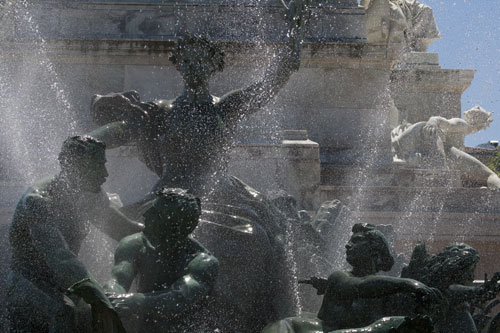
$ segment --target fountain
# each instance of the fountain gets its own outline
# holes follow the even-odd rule
[[[440,36],[426,6],[396,8],[394,1],[327,0],[313,6],[310,24],[302,47],[301,66],[269,104],[239,123],[231,138],[227,168],[235,177],[229,181],[254,197],[256,205],[271,210],[274,214],[264,234],[276,236],[283,251],[277,257],[283,265],[278,270],[293,272],[293,278],[285,281],[282,300],[272,310],[246,300],[271,297],[260,291],[261,281],[241,292],[244,296],[239,311],[260,310],[258,325],[303,311],[317,312],[319,304],[308,296],[310,288],[297,285],[298,275],[307,270],[327,274],[343,262],[342,257],[328,258],[323,253],[339,253],[340,236],[333,243],[330,236],[349,229],[353,223],[393,224],[396,236],[395,245],[398,251],[409,253],[418,240],[425,239],[432,250],[454,241],[466,241],[485,254],[478,267],[478,274],[500,270],[494,254],[497,249],[494,222],[499,213],[495,204],[499,193],[475,187],[462,181],[459,173],[441,167],[425,168],[393,162],[391,150],[391,130],[403,121],[415,123],[437,116],[457,119],[460,115],[460,96],[473,79],[473,71],[440,69],[436,54],[426,52],[427,45]],[[7,111],[0,121],[9,130],[0,134],[6,145],[0,151],[1,189],[0,213],[4,228],[24,187],[41,177],[57,171],[56,155],[63,139],[71,134],[91,132],[96,126],[89,111],[90,96],[120,91],[138,91],[137,103],[180,95],[182,79],[169,60],[179,36],[202,34],[222,47],[226,55],[225,71],[216,74],[210,82],[211,91],[217,95],[256,82],[267,74],[262,72],[285,45],[287,27],[280,1],[198,0],[182,2],[150,0],[94,1],[23,1],[18,2],[2,1],[0,40],[8,46],[0,56],[2,106]],[[132,144],[114,148],[107,152],[109,178],[104,188],[118,194],[126,207],[141,200],[157,180],[157,176],[136,158],[145,159],[139,148]],[[113,241],[92,230],[81,250],[82,260],[100,282],[107,280],[112,262]],[[310,224],[305,215],[287,220],[267,199],[240,182],[238,178],[272,198],[274,190],[284,190],[295,197],[299,206],[311,215],[327,200],[340,212],[330,219],[318,215]],[[265,248],[242,233],[227,232],[236,247],[241,244],[260,249],[263,257],[276,250],[272,244]],[[232,263],[223,268],[236,275],[241,263],[228,252],[220,251],[214,256]],[[218,203],[205,199],[205,218],[217,221]],[[210,250],[218,242],[200,229],[196,234]],[[324,251],[312,265],[299,257],[311,254],[317,247]],[[210,194],[214,187],[229,188],[226,182],[204,186],[199,195]],[[244,270],[265,271],[258,261]],[[425,23],[413,21],[420,10],[426,18]],[[411,35],[401,33],[410,25],[413,29]]]

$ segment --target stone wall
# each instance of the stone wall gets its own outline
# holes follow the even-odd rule
[[[447,118],[461,118],[461,97],[463,93],[470,85],[474,76],[475,70],[442,69],[439,64],[438,59],[438,55],[434,53],[413,52],[405,55],[401,61],[401,65],[391,73],[391,90],[395,105],[399,111],[399,122],[406,121],[410,123],[414,123],[427,120],[432,116],[441,116]]]

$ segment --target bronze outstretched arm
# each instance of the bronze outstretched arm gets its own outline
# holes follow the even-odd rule
[[[310,285],[317,290],[317,294],[320,295],[324,295],[328,286],[328,279],[316,277],[311,277],[311,278],[297,281],[300,284],[308,284]]]
[[[265,72],[262,79],[244,89],[233,91],[221,97],[218,107],[222,116],[227,124],[232,124],[247,115],[254,113],[264,106],[273,98],[286,83],[293,72],[298,70],[300,65],[300,52],[309,12],[308,6],[311,0],[291,0],[289,6],[286,6],[289,27],[287,35],[288,39],[283,48],[272,60]]]
[[[117,121],[104,125],[86,134],[96,139],[105,143],[107,149],[115,148],[126,144],[131,141],[131,125],[124,121]]]
[[[495,298],[500,292],[500,285],[497,283],[500,279],[500,272],[496,272],[491,280],[488,280],[486,275],[484,283],[478,286],[450,285],[446,291],[446,296],[456,303],[462,302],[466,301],[478,307],[487,302]]]
[[[339,271],[332,274],[329,278],[329,286],[339,298],[343,299],[374,298],[391,295],[397,293],[413,293],[420,298],[429,298],[433,301],[437,302],[442,299],[442,295],[437,289],[431,288],[422,283],[412,279],[385,276],[371,275],[364,277],[359,277],[349,276],[344,272]]]
[[[116,250],[114,259],[115,263],[112,269],[111,279],[106,284],[104,287],[107,292],[111,293],[122,294],[127,293],[138,272],[136,265],[136,257],[144,249],[144,244],[141,233],[139,233],[124,238],[120,241]]]
[[[120,241],[125,237],[132,234],[140,232],[143,230],[144,226],[140,223],[129,218],[121,212],[117,206],[111,204],[111,203],[106,192],[102,191],[96,193],[86,193],[86,201],[88,202],[89,206],[93,208],[89,213],[91,223],[95,225],[99,230],[116,241]]]
[[[102,223],[97,224],[96,227],[114,240],[119,241],[125,237],[132,234],[140,232],[144,229],[144,225],[140,223],[130,219],[115,207],[106,207],[106,209],[102,212],[103,216],[99,219]],[[96,218],[94,221],[98,221]]]
[[[139,133],[140,129],[148,119],[148,111],[156,106],[151,103],[141,103],[137,92],[133,91],[129,91],[121,93],[113,93],[106,95],[98,95],[94,96],[91,108],[93,120],[102,126],[87,134],[105,143],[108,149],[113,148],[132,143]]]

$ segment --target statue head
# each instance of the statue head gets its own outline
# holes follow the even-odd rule
[[[61,174],[69,186],[79,190],[87,191],[96,193],[100,191],[108,175],[105,165],[106,161],[105,152],[106,147],[104,143],[96,139],[89,136],[74,136],[65,140],[58,158],[61,168]]]
[[[464,112],[464,120],[470,125],[478,129],[479,130],[486,129],[494,119],[490,115],[493,113],[485,111],[481,106],[476,106]]]
[[[184,239],[196,228],[201,211],[201,206],[200,199],[189,193],[185,190],[177,188],[163,188],[156,193],[157,196],[152,205],[144,214],[145,220],[145,226],[144,233],[149,236],[152,235],[158,239],[162,240],[175,239]]]
[[[414,250],[409,265],[403,269],[401,276],[415,279],[429,286],[437,288],[441,290],[446,290],[451,284],[458,284],[467,285],[473,283],[475,269],[476,265],[480,258],[478,252],[472,247],[463,243],[455,243],[446,247],[437,255],[428,253],[424,243],[419,243]]]
[[[353,226],[352,230],[353,234],[346,246],[346,259],[353,267],[360,266],[372,265],[375,271],[389,271],[392,267],[394,263],[394,258],[392,257],[388,243],[383,233],[376,229],[375,225],[367,224],[362,224],[358,223]]]
[[[183,76],[186,83],[190,86],[194,86],[207,83],[211,76],[218,71],[222,71],[224,67],[224,59],[225,55],[218,45],[204,36],[187,34],[177,41],[175,50],[169,59],[176,67]]]
[[[456,284],[461,284],[465,285],[473,283],[476,265],[480,258],[479,254],[474,248],[467,244],[463,243],[455,243],[446,247],[436,256],[440,266],[439,270],[442,281],[447,281],[447,285]]]

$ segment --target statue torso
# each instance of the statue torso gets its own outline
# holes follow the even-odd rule
[[[164,253],[161,249],[155,250],[145,247],[137,261],[138,276],[137,287],[137,291],[142,293],[159,292],[167,290],[179,279],[185,275],[189,274],[188,265],[200,252],[192,245],[178,253]]]
[[[391,310],[387,308],[388,301],[386,297],[370,298],[340,299],[338,292],[337,287],[333,281],[332,275],[329,279],[329,284],[325,293],[320,310],[318,314],[319,319],[323,320],[324,325],[328,330],[341,329],[366,326],[383,317],[391,315]],[[344,272],[347,279],[352,273]]]
[[[161,177],[163,185],[188,188],[196,187],[196,182],[203,179],[217,171],[226,171],[226,151],[230,142],[230,130],[226,128],[221,116],[217,111],[216,104],[194,105],[189,105],[163,100],[153,102],[157,107],[151,111],[148,124],[141,129],[137,142],[141,158],[151,170]]]
[[[9,235],[12,248],[12,267],[24,275],[37,279],[50,280],[52,275],[51,271],[45,261],[48,254],[38,248],[36,242],[44,239],[32,239],[40,234],[32,237],[33,228],[38,227],[50,233],[59,233],[66,243],[69,250],[77,255],[84,239],[89,232],[89,217],[81,210],[82,206],[77,206],[72,198],[61,194],[55,196],[52,190],[53,181],[43,181],[28,189],[17,205],[11,225]]]

